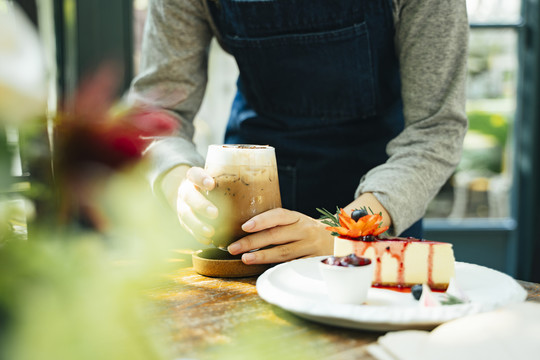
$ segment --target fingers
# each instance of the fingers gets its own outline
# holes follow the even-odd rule
[[[253,252],[244,253],[242,256],[242,260],[244,263],[249,265],[254,264],[267,264],[278,263],[311,255],[310,254],[310,246],[304,241],[295,241],[293,242]]]
[[[177,207],[178,217],[181,225],[198,241],[202,243],[207,245],[211,243],[211,238],[214,233],[214,229],[209,225],[202,223],[189,206],[189,205],[183,202],[184,201],[179,201]]]
[[[255,216],[248,221],[242,225],[242,229],[247,232],[257,232],[263,230],[272,228],[277,226],[281,226],[290,225],[298,222],[303,215],[297,212],[288,210],[281,208],[276,208],[267,211]]]
[[[215,186],[215,182],[213,178],[203,169],[199,167],[191,167],[186,174],[187,179],[200,188],[208,191],[213,190]]]
[[[297,223],[303,215],[295,211],[286,210],[282,208],[277,208],[265,212],[255,216],[242,225],[242,230],[253,233],[231,244],[227,249],[231,254],[235,255],[272,245],[284,244],[299,239],[295,233],[295,229],[287,226],[292,225]]]
[[[205,176],[207,176],[201,168],[192,168],[188,171],[189,177],[182,182],[178,190],[178,195],[176,207],[179,221],[184,228],[195,237],[196,240],[204,244],[211,244],[211,238],[214,234],[214,228],[202,219],[215,219],[218,215],[218,209],[199,191],[200,187],[191,180],[192,179],[200,183],[208,185]],[[211,188],[214,186],[212,177],[212,181]]]
[[[202,215],[209,219],[213,219],[217,218],[218,214],[218,210],[215,205],[210,202],[196,187],[191,181],[187,180],[188,181],[183,181],[179,188],[178,195],[180,201],[187,204],[192,210],[198,214]]]
[[[235,255],[262,248],[272,245],[278,245],[285,244],[298,239],[293,235],[294,230],[289,229],[282,227],[277,227],[269,229],[257,233],[249,235],[229,245],[227,249],[232,255]]]
[[[254,233],[239,240],[229,246],[228,251],[234,255],[265,247],[271,245],[284,244],[299,239],[295,229],[287,226],[297,224],[303,215],[297,212],[291,211],[281,208],[277,208],[265,212],[255,216],[241,226],[244,231]]]
[[[333,245],[333,237],[325,229],[325,225],[311,218],[300,213],[281,209],[274,209],[254,217],[244,225],[244,230],[255,232],[229,245],[228,250],[232,255],[243,253],[242,261],[247,264],[258,264],[282,262],[298,258],[332,253]]]

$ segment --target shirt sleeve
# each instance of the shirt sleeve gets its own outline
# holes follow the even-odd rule
[[[207,61],[209,44],[212,37],[212,32],[207,20],[204,6],[201,0],[152,0],[149,5],[143,37],[142,50],[139,73],[133,81],[127,98],[129,103],[134,105],[146,104],[159,108],[174,115],[180,125],[177,133],[167,137],[156,137],[146,152],[151,164],[150,179],[153,185],[160,176],[177,165],[186,164],[193,166],[201,166],[204,162],[203,157],[197,152],[193,139],[194,130],[193,121],[202,101],[207,81]]]
[[[469,24],[467,17],[465,0],[394,0],[396,32],[395,39],[400,65],[405,124],[404,130],[387,145],[389,158],[387,162],[369,171],[362,179],[355,195],[371,191],[390,214],[393,223],[390,233],[394,235],[399,234],[424,215],[428,205],[452,173],[460,160],[463,140],[468,124],[465,109],[465,87]]]

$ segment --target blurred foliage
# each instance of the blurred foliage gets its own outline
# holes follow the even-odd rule
[[[469,123],[469,129],[464,142],[462,158],[457,169],[459,171],[486,171],[489,173],[501,173],[504,169],[505,163],[504,159],[506,146],[509,138],[509,122],[508,118],[500,114],[478,111],[473,111],[468,113]]]
[[[4,136],[0,136],[0,295],[0,360],[54,360],[91,359],[122,360],[170,358],[162,329],[152,316],[153,304],[147,296],[148,289],[163,280],[162,275],[181,265],[167,261],[175,247],[188,248],[175,215],[154,196],[146,179],[148,168],[142,152],[154,136],[166,134],[175,129],[176,121],[152,109],[133,108],[112,112],[116,85],[114,67],[106,66],[85,82],[70,103],[69,110],[60,111],[55,118],[55,152],[50,151],[44,116],[37,115],[18,123],[18,130],[24,140],[19,143],[30,172],[30,191],[18,194],[13,191],[14,179],[11,174],[12,154]],[[26,211],[20,226],[33,231],[20,234],[12,219],[20,217],[21,206],[12,205],[13,194],[20,198],[26,196],[22,206],[44,203],[49,206],[37,206],[36,217],[30,218],[31,211]]]
[[[1,117],[0,120],[0,174],[10,174],[11,170],[11,152],[7,143],[6,134],[2,126]],[[12,181],[10,176],[5,176],[0,175],[0,190],[5,189],[9,189],[11,185]]]
[[[73,228],[43,228],[29,240],[7,241],[0,249],[0,358],[12,360],[23,359],[119,359],[168,359],[163,332],[151,317],[153,303],[145,294],[149,289],[164,280],[163,275],[180,265],[166,260],[172,256],[171,249],[188,245],[183,243],[176,220],[154,197],[138,168],[116,174],[105,182],[96,201],[109,221],[107,231],[99,232]]]
[[[497,144],[502,147],[506,146],[509,133],[509,119],[505,116],[501,114],[493,113],[482,111],[472,111],[467,114],[469,121],[469,131],[475,131],[486,135],[493,136],[496,140]]]

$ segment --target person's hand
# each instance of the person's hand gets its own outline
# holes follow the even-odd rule
[[[206,173],[204,169],[197,167],[192,167],[187,172],[185,178],[179,186],[177,195],[176,208],[179,220],[182,226],[195,237],[196,240],[204,244],[210,244],[215,231],[212,225],[210,225],[208,220],[216,219],[218,215],[218,210],[216,206],[209,201],[203,193],[203,191],[209,191],[215,188],[215,182],[213,178]]]
[[[298,212],[280,208],[276,208],[255,216],[242,225],[242,229],[250,234],[228,246],[228,251],[234,255],[244,253],[241,260],[246,264],[277,263],[299,258],[322,255],[329,255],[333,253],[333,237],[321,222]],[[262,249],[258,251],[248,252],[256,249]],[[272,247],[263,249],[268,246]]]

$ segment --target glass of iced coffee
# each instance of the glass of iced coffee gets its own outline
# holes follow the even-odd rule
[[[207,193],[208,199],[218,207],[219,214],[217,219],[212,224],[215,229],[215,234],[212,238],[213,245],[225,251],[228,245],[248,234],[241,229],[241,225],[254,216],[258,214],[274,208],[281,207],[281,200],[274,147],[269,146],[255,145],[210,145],[206,160],[205,169],[209,175],[215,179],[215,188]]]

